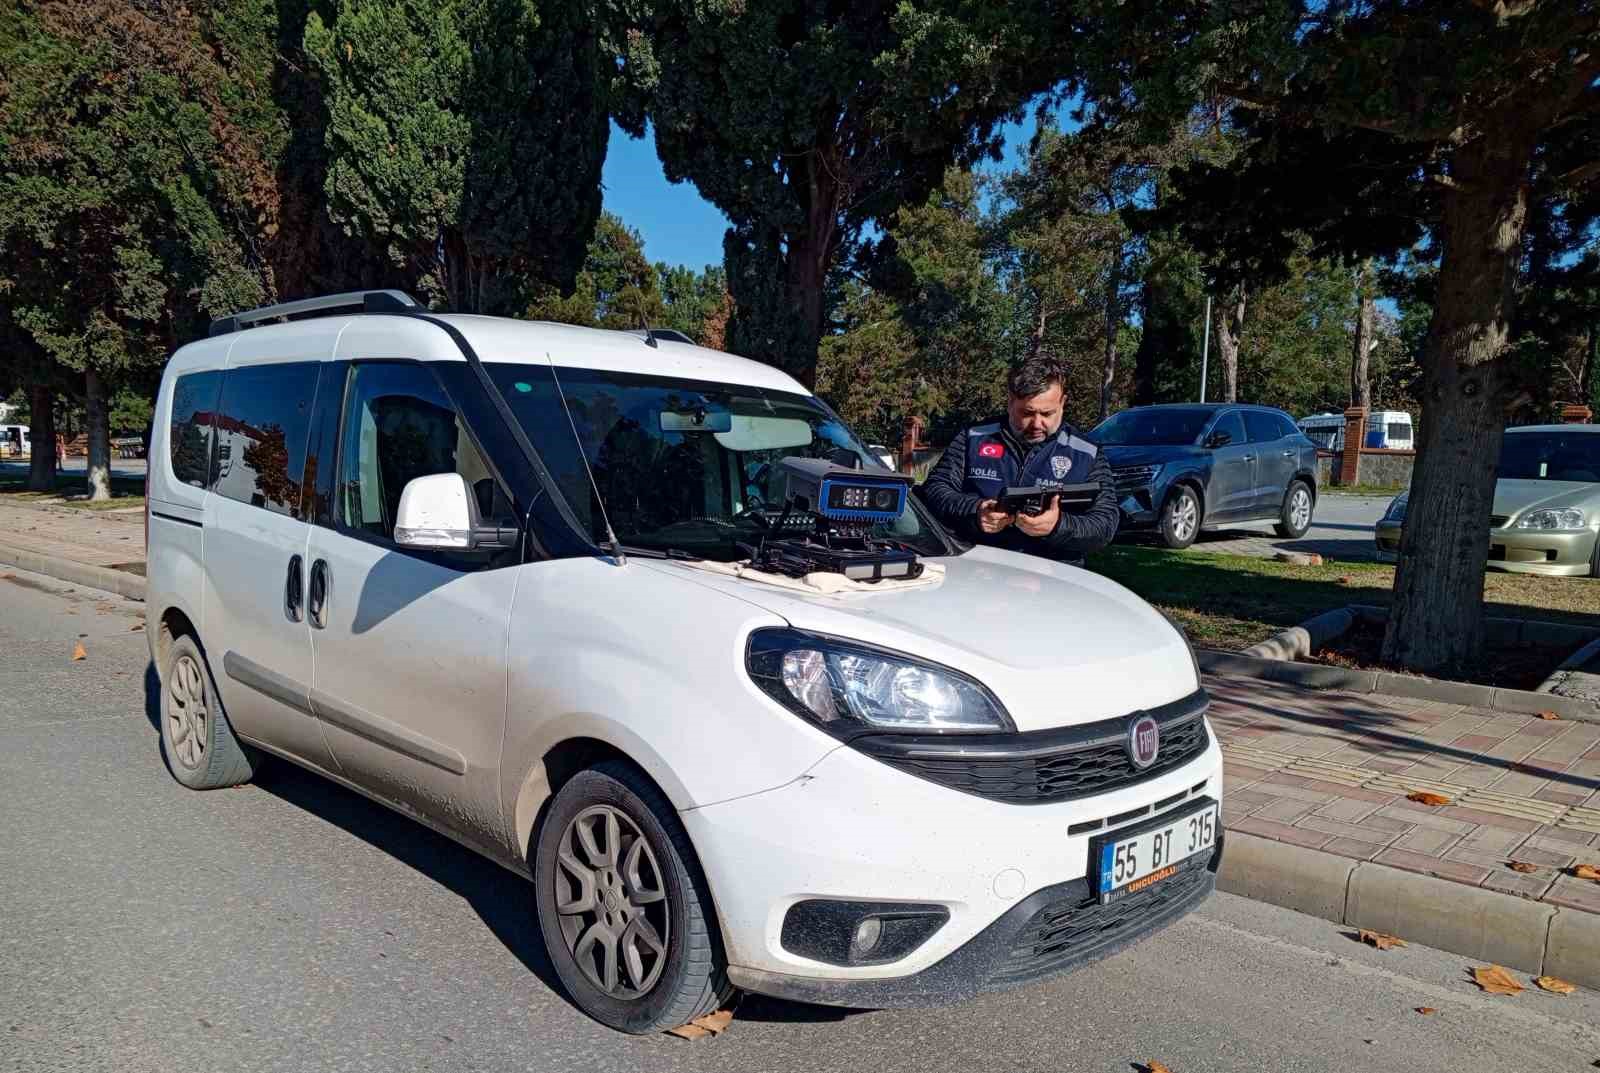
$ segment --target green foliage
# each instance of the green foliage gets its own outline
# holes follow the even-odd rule
[[[737,309],[729,334],[731,347],[810,379],[825,323],[831,270],[850,259],[869,221],[885,227],[900,206],[919,203],[941,183],[946,168],[998,153],[997,126],[1050,84],[1055,74],[1037,61],[1067,24],[1031,2],[1000,5],[953,0],[801,6],[779,0],[661,0],[638,18],[627,53],[627,71],[647,108],[668,179],[691,182],[734,221],[725,242],[725,266]]]
[[[329,213],[349,236],[378,244],[401,281],[446,309],[505,313],[524,307],[531,293],[546,288],[571,290],[600,210],[599,176],[607,147],[611,60],[592,5],[502,0],[337,0],[329,20],[314,11],[306,22],[305,47],[327,89],[326,186]]]

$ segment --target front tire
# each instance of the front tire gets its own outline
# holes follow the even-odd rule
[[[161,684],[161,746],[169,771],[179,783],[199,791],[237,785],[251,781],[259,761],[259,753],[239,741],[232,731],[207,662],[193,637],[186,634],[173,640]]]
[[[1179,550],[1189,547],[1199,534],[1201,514],[1199,500],[1194,491],[1186,485],[1180,485],[1170,493],[1163,508],[1159,525],[1159,534],[1164,545],[1170,549]]]
[[[1291,482],[1286,492],[1281,510],[1280,519],[1274,526],[1276,532],[1281,538],[1298,539],[1310,528],[1314,507],[1314,501],[1311,490],[1304,481],[1296,480]]]
[[[548,954],[570,997],[583,1012],[609,1027],[632,1034],[659,1033],[714,1011],[731,995],[709,891],[690,842],[670,803],[636,768],[610,760],[575,774],[553,797],[536,840],[534,876],[538,917]]]

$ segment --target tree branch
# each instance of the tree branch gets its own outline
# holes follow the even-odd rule
[[[1556,187],[1567,188],[1580,186],[1587,182],[1600,176],[1600,161],[1593,161],[1581,165],[1555,177],[1552,182]]]
[[[1539,5],[1541,0],[1472,0],[1474,6],[1492,14],[1501,22],[1531,14]]]

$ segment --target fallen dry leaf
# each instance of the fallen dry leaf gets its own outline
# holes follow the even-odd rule
[[[733,1009],[724,1009],[695,1019],[687,1024],[668,1030],[668,1033],[685,1039],[693,1040],[719,1035],[726,1030],[733,1018]]]
[[[1510,861],[1507,866],[1513,871],[1525,874],[1534,872],[1538,869],[1536,865],[1528,862],[1516,861]]]
[[[81,661],[86,659],[86,648],[80,640],[75,646],[71,658],[72,661]]]
[[[130,627],[130,632],[138,632],[144,629],[144,623],[136,623]]]
[[[1424,1006],[1415,1007],[1415,1012],[1424,1015],[1431,1015],[1437,1012],[1436,1008]]]
[[[1446,796],[1437,793],[1426,791],[1413,791],[1407,794],[1407,799],[1419,803],[1431,806],[1441,806],[1450,804],[1452,799]]]
[[[1396,936],[1363,929],[1358,932],[1360,940],[1380,950],[1386,950],[1407,946],[1406,941]]]
[[[1540,976],[1533,981],[1540,989],[1557,994],[1567,995],[1577,990],[1575,985],[1557,978],[1546,976]]]
[[[1474,982],[1486,993],[1498,995],[1513,995],[1525,989],[1503,968],[1497,965],[1489,967],[1479,967],[1472,970]]]
[[[1170,1069],[1161,1062],[1151,1060],[1146,1067],[1147,1073],[1173,1073]]]
[[[1537,713],[1537,717],[1542,720],[1559,720],[1560,716],[1556,713],[1552,711],[1545,710]]]
[[[1586,864],[1581,864],[1573,868],[1571,874],[1577,878],[1600,882],[1600,867]]]

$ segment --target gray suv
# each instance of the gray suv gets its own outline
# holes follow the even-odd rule
[[[1271,520],[1280,536],[1298,539],[1310,526],[1316,501],[1316,448],[1284,411],[1262,406],[1227,404],[1174,404],[1131,408],[1109,417],[1087,436],[1104,450],[1115,476],[1124,531],[1154,531],[1169,549],[1189,547],[1204,527]]]

